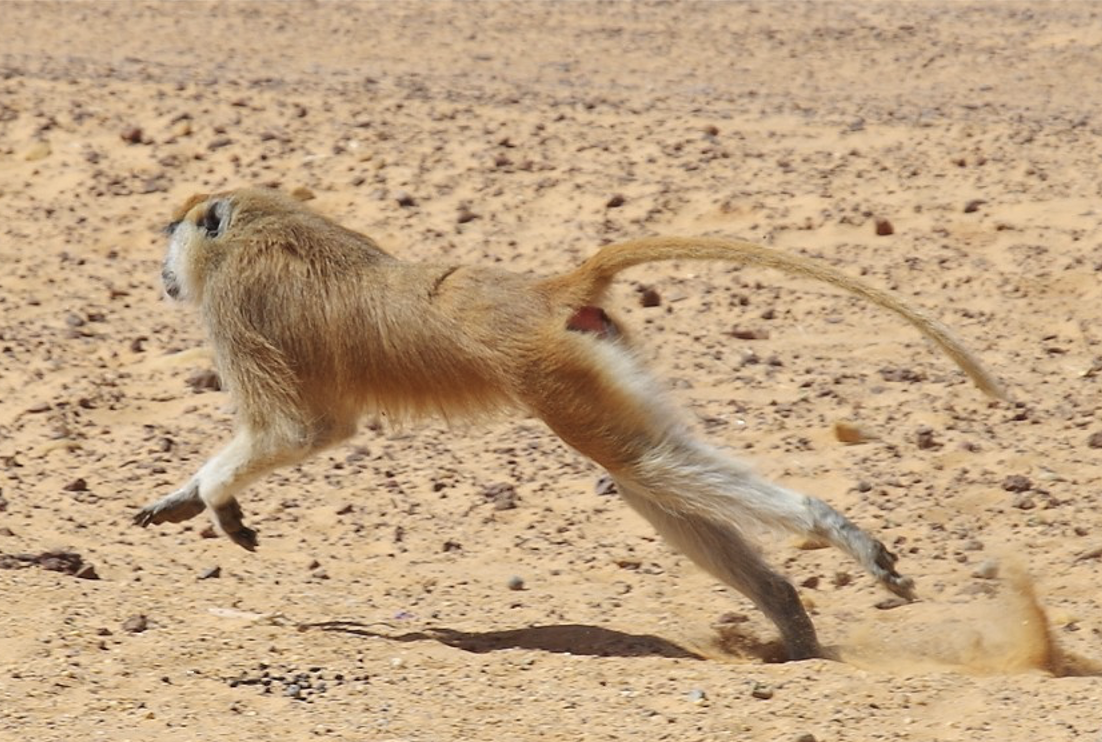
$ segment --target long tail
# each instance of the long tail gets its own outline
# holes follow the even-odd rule
[[[824,263],[757,244],[720,238],[650,237],[606,246],[573,271],[548,280],[545,285],[557,296],[576,306],[597,303],[617,273],[629,268],[651,262],[667,260],[719,260],[776,269],[789,274],[811,278],[833,285],[862,297],[903,317],[945,351],[984,393],[1002,400],[1010,399],[1001,384],[954,336],[944,324],[921,311],[909,306],[892,294],[867,284]]]

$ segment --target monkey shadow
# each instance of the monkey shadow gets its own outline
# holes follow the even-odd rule
[[[301,625],[301,629],[313,629],[337,632],[404,643],[430,641],[435,641],[450,647],[477,654],[514,649],[536,650],[550,653],[602,657],[660,657],[672,659],[705,660],[704,655],[660,637],[648,634],[634,634],[600,627],[578,624],[547,625],[485,632],[471,632],[442,628],[432,628],[396,634],[373,629],[381,623],[367,624],[350,621],[326,621]]]

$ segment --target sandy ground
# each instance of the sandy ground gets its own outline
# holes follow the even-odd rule
[[[1092,2],[975,4],[943,1],[838,3],[4,3],[0,11],[0,592],[0,738],[7,740],[919,740],[1098,740],[1102,734],[1102,599],[1097,586],[1102,552],[1100,377],[1102,90],[1102,7]],[[744,598],[706,578],[599,485],[600,472],[530,418],[467,429],[364,430],[353,443],[268,478],[243,497],[263,540],[255,555],[209,535],[200,521],[140,531],[129,523],[137,507],[181,484],[231,431],[230,398],[202,386],[211,365],[195,315],[161,300],[159,227],[190,193],[249,184],[310,189],[314,205],[407,258],[493,262],[543,274],[571,266],[604,242],[647,234],[736,235],[814,256],[898,293],[952,325],[1010,387],[1017,404],[991,402],[899,319],[818,284],[724,265],[658,265],[626,275],[608,306],[645,343],[645,356],[705,437],[736,450],[767,475],[830,500],[899,551],[923,601],[885,610],[886,594],[843,555],[766,537],[765,553],[797,583],[823,638],[845,660],[777,663],[776,631]],[[862,446],[839,443],[831,426],[848,419],[879,436]],[[641,307],[642,286],[657,290],[661,305]]]

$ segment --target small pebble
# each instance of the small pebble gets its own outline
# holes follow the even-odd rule
[[[658,291],[650,287],[644,287],[640,292],[640,302],[641,306],[646,308],[653,307],[661,306],[661,297]]]
[[[704,690],[698,689],[694,689],[687,694],[688,700],[697,705],[703,705],[707,703],[707,696]]]
[[[939,448],[943,445],[936,439],[934,430],[927,427],[917,429],[915,437],[917,447],[922,450],[926,450]]]
[[[774,696],[774,691],[771,686],[761,683],[755,682],[752,688],[751,693],[752,697],[759,699],[766,700],[770,699]]]
[[[192,374],[187,378],[186,382],[191,389],[195,392],[212,391],[220,391],[222,388],[220,378],[217,372],[211,369],[206,369]]]
[[[136,614],[126,619],[122,625],[122,629],[129,633],[135,634],[145,632],[148,628],[148,618],[143,614]]]
[[[513,576],[508,579],[507,585],[508,589],[515,591],[522,591],[525,587],[524,579],[518,576]]]
[[[1028,491],[1032,489],[1032,483],[1030,479],[1022,475],[1010,475],[1003,480],[1002,487],[1005,491],[1018,493]]]
[[[984,561],[973,571],[972,576],[983,579],[994,579],[998,577],[999,573],[999,564],[997,560],[989,559]]]
[[[889,610],[904,606],[910,603],[907,599],[900,596],[893,596],[880,601],[875,604],[875,608],[882,610]]]
[[[855,423],[845,420],[839,420],[834,423],[833,430],[836,439],[841,442],[848,444],[857,444],[866,443],[879,437],[865,428]]]
[[[626,199],[623,195],[617,194],[611,197],[606,203],[606,208],[618,208],[624,204]]]
[[[220,566],[213,566],[200,573],[198,579],[202,580],[219,578],[221,574]]]
[[[894,227],[890,221],[886,219],[877,219],[875,223],[875,233],[879,236],[889,236],[894,234]]]
[[[1020,493],[1013,499],[1012,506],[1018,509],[1025,510],[1030,510],[1036,508],[1036,503],[1032,497],[1026,494]]]

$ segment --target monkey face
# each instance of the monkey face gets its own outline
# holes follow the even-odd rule
[[[228,229],[231,221],[233,210],[231,202],[228,198],[211,198],[204,194],[194,196],[174,215],[174,219],[164,230],[169,237],[169,244],[161,270],[162,281],[166,294],[173,300],[190,301],[196,298],[199,287],[196,281],[196,262],[202,259],[202,253],[209,242],[223,237]]]

